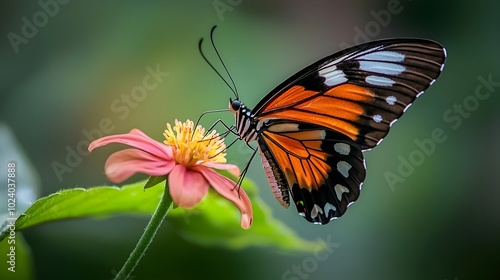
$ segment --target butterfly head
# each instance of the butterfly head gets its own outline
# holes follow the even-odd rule
[[[241,108],[245,106],[237,99],[233,100],[231,97],[229,100],[229,108],[232,113],[235,114],[240,111]]]
[[[252,119],[253,117],[251,116],[252,110],[246,106],[238,99],[233,100],[233,99],[230,98],[229,103],[229,108],[232,113],[237,117],[241,115],[245,116],[245,119],[248,120]]]

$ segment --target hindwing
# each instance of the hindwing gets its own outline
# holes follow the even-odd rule
[[[304,216],[310,222],[324,224],[335,218],[342,216],[350,204],[357,200],[363,182],[366,174],[362,152],[356,143],[350,138],[343,134],[325,127],[311,124],[285,121],[268,121],[260,134],[259,143],[263,164],[272,189],[276,197],[284,207],[288,207],[290,193],[300,215]]]

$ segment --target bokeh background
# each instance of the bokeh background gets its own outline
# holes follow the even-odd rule
[[[4,134],[11,130],[17,147],[22,150],[23,165],[18,167],[18,176],[28,178],[40,197],[61,189],[109,184],[102,172],[105,159],[116,148],[106,148],[90,155],[82,153],[67,160],[68,154],[84,146],[89,135],[124,133],[136,126],[160,141],[166,122],[196,118],[206,110],[226,108],[231,92],[202,59],[198,51],[198,40],[209,35],[210,28],[217,23],[216,42],[236,83],[243,101],[251,107],[276,85],[308,64],[356,42],[391,37],[421,37],[435,40],[447,47],[448,59],[443,75],[406,113],[379,147],[365,154],[368,172],[361,197],[342,218],[325,226],[310,225],[292,209],[284,209],[275,201],[258,160],[253,161],[248,177],[258,184],[261,196],[273,209],[273,214],[307,239],[329,239],[340,245],[313,269],[307,263],[314,254],[283,254],[264,248],[233,250],[189,244],[177,235],[167,220],[147,254],[133,274],[138,279],[402,279],[500,279],[500,219],[500,187],[498,182],[500,78],[499,1],[413,1],[409,0],[353,1],[247,1],[70,1],[2,1],[0,9],[0,120]],[[134,246],[147,221],[147,217],[114,217],[109,219],[67,221],[38,226],[23,233],[31,249],[35,279],[112,279]],[[158,79],[158,85],[139,98],[131,99],[131,92],[148,73],[147,67],[169,73]],[[441,129],[447,138],[423,158],[418,158],[419,148],[414,141],[430,138],[435,129]],[[41,27],[27,31],[30,38],[15,39],[11,33],[23,36],[24,17],[33,24],[33,16],[43,10],[41,3],[51,3],[52,16],[35,18]],[[243,166],[251,153],[243,143],[229,150],[228,160]],[[202,119],[206,127],[219,117],[231,124],[233,120],[228,112]],[[413,154],[413,169],[403,174],[397,168]],[[478,90],[489,97],[479,100],[474,94],[483,79],[496,81]],[[302,267],[304,263],[309,267],[300,274],[286,274],[295,266]],[[216,61],[213,51],[207,43],[204,49],[212,61]],[[387,181],[388,174],[404,175],[397,181]],[[67,166],[64,173],[53,171],[57,164]],[[2,164],[10,159],[3,153]]]

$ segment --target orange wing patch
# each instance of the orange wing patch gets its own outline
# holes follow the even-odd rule
[[[273,100],[264,108],[264,112],[275,109],[279,109],[285,107],[291,106],[315,95],[319,95],[319,93],[315,91],[310,91],[301,86],[294,86],[289,89],[283,93],[277,98]]]
[[[291,120],[301,122],[307,122],[327,127],[340,132],[350,137],[351,139],[356,140],[359,130],[353,123],[357,122],[364,111],[363,107],[357,103],[361,101],[368,102],[374,99],[375,94],[367,88],[351,84],[344,84],[339,86],[334,87],[323,93],[307,90],[302,86],[293,86],[282,94],[276,99],[266,106],[259,117],[259,119],[268,118],[273,118]]]
[[[327,162],[328,154],[320,150],[321,140],[325,132],[322,130],[312,130],[314,131],[294,132],[282,132],[278,134],[269,131],[263,132],[263,138],[277,163],[281,168],[290,186],[296,183],[302,188],[307,188],[309,191],[318,189],[325,181],[331,169]]]
[[[351,84],[342,84],[342,85],[334,87],[324,93],[326,96],[330,96],[354,101],[363,101],[368,102],[374,99],[375,95],[372,91],[367,88]]]

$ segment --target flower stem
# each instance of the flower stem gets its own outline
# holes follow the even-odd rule
[[[165,189],[161,199],[147,226],[146,227],[144,232],[136,246],[123,266],[116,276],[114,280],[124,280],[128,279],[140,260],[144,255],[148,247],[151,243],[166,215],[168,210],[172,203],[172,199],[170,195],[168,185],[166,184]]]

